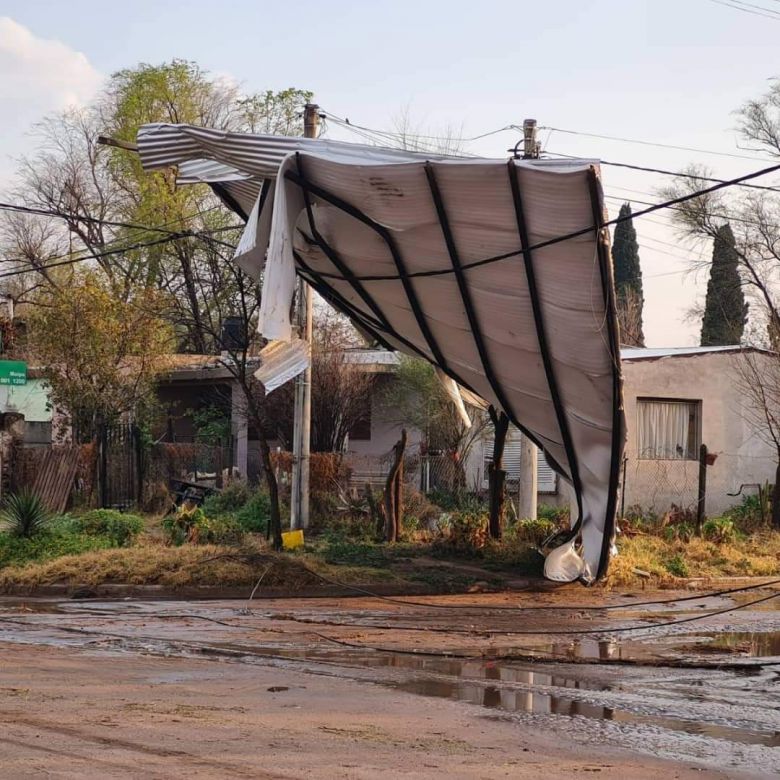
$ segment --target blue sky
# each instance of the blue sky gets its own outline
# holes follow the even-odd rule
[[[8,157],[31,149],[32,139],[24,131],[36,117],[67,102],[87,100],[105,75],[141,61],[156,63],[176,57],[192,59],[214,73],[229,75],[250,90],[296,86],[312,89],[323,109],[369,127],[392,129],[394,119],[406,105],[415,123],[433,133],[448,125],[461,128],[466,138],[535,116],[541,125],[739,154],[733,110],[766,90],[769,78],[780,75],[780,18],[768,19],[705,0],[650,1],[584,0],[450,2],[311,2],[281,3],[232,1],[138,2],[113,7],[94,1],[0,0],[0,69],[0,95],[13,110],[6,112],[0,187],[9,175]],[[649,346],[695,344],[699,325],[685,320],[686,310],[702,296],[707,277],[684,273],[701,250],[681,243],[664,216],[637,222],[646,292],[645,320]],[[717,176],[733,176],[762,166],[761,162],[545,132],[540,137],[550,151],[677,169],[691,162],[706,162]],[[616,214],[620,197],[652,200],[662,178],[605,167],[603,173],[610,211]],[[502,157],[517,135],[506,131],[467,145],[467,152]],[[765,7],[780,9],[778,0],[759,0]],[[333,137],[349,137],[332,127]]]

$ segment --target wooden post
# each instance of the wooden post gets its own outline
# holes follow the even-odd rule
[[[696,528],[697,534],[700,534],[705,515],[706,489],[707,448],[705,444],[701,444],[700,448],[699,459],[698,494]]]
[[[398,540],[401,520],[401,490],[398,482],[402,471],[404,454],[407,441],[407,431],[402,428],[401,438],[394,448],[394,460],[386,481],[384,495],[385,519],[385,536],[387,541],[394,542]]]

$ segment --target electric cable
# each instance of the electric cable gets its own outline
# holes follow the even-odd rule
[[[538,130],[552,130],[552,131],[566,134],[619,142],[630,143],[641,145],[719,156],[740,159],[745,159],[760,162],[767,162],[772,161],[767,158],[739,154],[670,144],[607,135],[547,126],[540,126]],[[515,124],[513,127],[517,130],[523,129]]]
[[[498,605],[484,609],[504,611],[526,611],[541,610],[564,611],[598,611],[671,604],[703,600],[767,587],[780,584],[780,578],[764,582],[744,586],[677,598],[629,603],[631,604],[598,606],[584,605],[552,605],[508,606]],[[456,609],[474,609],[477,607],[465,605],[449,605],[433,604],[377,594],[367,589],[334,580],[323,575],[306,566],[305,569],[324,582],[333,585],[384,601],[404,606],[418,606],[427,608]],[[524,592],[531,589],[526,588],[512,592]]]
[[[780,170],[780,163],[730,180],[724,180],[710,187],[680,196],[670,200],[654,204],[625,217],[618,217],[603,223],[600,228],[611,226],[683,203],[730,186]],[[520,249],[461,264],[462,270],[468,270],[480,267],[554,245],[561,242],[594,232],[598,228],[589,226],[539,242],[524,249]],[[455,273],[452,268],[435,270],[409,272],[405,278],[427,278]],[[354,281],[398,281],[400,276],[392,274],[370,274],[368,275],[354,275]],[[318,270],[318,275],[324,278],[343,279],[341,275]]]
[[[279,616],[275,619],[286,619],[305,624],[326,625],[366,630],[386,630],[466,635],[481,635],[487,637],[520,636],[569,636],[573,635],[588,636],[597,636],[638,631],[649,631],[698,621],[748,608],[780,597],[780,591],[749,602],[692,616],[650,624],[627,625],[601,629],[551,629],[499,630],[474,628],[470,629],[444,628],[440,627],[345,623]]]

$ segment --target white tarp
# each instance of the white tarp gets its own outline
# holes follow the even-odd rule
[[[592,161],[516,161],[443,158],[329,141],[246,135],[180,125],[148,125],[139,130],[138,147],[145,169],[178,165],[180,182],[205,181],[249,223],[236,256],[245,271],[264,278],[260,330],[269,339],[289,340],[292,335],[290,316],[296,273],[303,275],[322,296],[385,346],[428,359],[454,382],[503,411],[544,450],[548,462],[574,488],[582,514],[573,522],[582,539],[580,564],[567,539],[548,561],[545,574],[554,579],[594,579],[605,573],[613,528],[623,432],[620,372],[612,276],[598,165]]]

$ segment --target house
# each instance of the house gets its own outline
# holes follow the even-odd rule
[[[621,507],[635,506],[661,514],[674,505],[694,509],[698,499],[700,445],[706,445],[711,463],[707,466],[705,511],[716,516],[764,483],[775,481],[776,451],[755,428],[741,384],[740,362],[752,357],[759,367],[778,359],[771,353],[750,347],[730,346],[621,350],[627,439],[621,476]],[[162,441],[193,442],[197,433],[192,411],[221,407],[230,426],[222,462],[232,464],[254,481],[261,475],[258,436],[243,410],[241,391],[222,357],[215,355],[176,355],[159,383],[158,395],[162,414],[154,437]],[[406,478],[424,490],[436,489],[449,479],[447,456],[426,452],[423,432],[407,426],[385,402],[386,390],[399,364],[399,354],[380,349],[347,349],[347,359],[376,377],[366,408],[366,417],[350,431],[345,455],[356,487],[384,482],[393,446],[406,426],[408,435],[407,451],[413,467]],[[14,411],[25,415],[24,444],[31,447],[51,442],[52,414],[44,383],[32,369],[26,386],[0,386],[0,411]],[[461,470],[466,491],[483,494],[487,489],[487,466],[493,454],[490,425],[476,439]],[[537,482],[539,503],[564,505],[570,502],[570,491],[538,451]],[[504,455],[509,495],[517,489],[520,472],[520,433],[510,427]]]
[[[740,362],[751,358],[759,370],[778,358],[771,353],[750,347],[725,346],[657,349],[623,348],[621,353],[624,382],[624,405],[627,435],[621,484],[621,507],[628,508],[634,506],[661,514],[673,506],[695,510],[698,496],[700,445],[706,445],[711,465],[707,465],[705,512],[714,517],[741,500],[741,495],[755,493],[759,484],[774,483],[777,455],[775,448],[767,443],[751,419],[750,403],[744,392]],[[540,503],[563,504],[570,502],[569,490],[546,465],[540,452],[538,478]],[[519,468],[516,431],[511,437],[505,456],[509,479]],[[481,460],[489,459],[492,442],[484,441]]]

